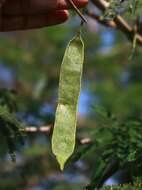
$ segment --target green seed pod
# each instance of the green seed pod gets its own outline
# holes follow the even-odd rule
[[[60,165],[61,170],[63,170],[66,160],[70,157],[74,150],[75,144],[76,125],[77,121],[77,113],[78,101],[80,93],[81,87],[81,82],[83,66],[84,56],[84,44],[79,32],[71,41],[70,41],[66,49],[65,53],[61,67],[59,85],[59,87],[58,104],[56,112],[55,121],[52,139],[52,150],[56,157]]]

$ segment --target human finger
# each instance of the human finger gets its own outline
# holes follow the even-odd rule
[[[68,9],[72,7],[68,1],[69,0],[5,0],[5,4],[4,2],[2,13],[5,15],[29,15],[44,14],[50,11],[61,10]],[[73,0],[74,4],[79,8],[80,8],[86,5],[88,1],[89,0]]]
[[[46,14],[26,16],[27,17],[21,16],[2,16],[1,22],[0,31],[8,31],[29,29],[38,28],[46,26],[49,26],[59,24],[66,21],[68,19],[68,15],[69,15],[67,10],[57,10],[59,11],[54,11]]]

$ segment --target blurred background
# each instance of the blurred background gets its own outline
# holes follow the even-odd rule
[[[141,171],[142,166],[138,160],[141,153],[142,147],[141,123],[142,119],[142,103],[141,99],[142,95],[142,59],[141,48],[137,48],[132,58],[130,59],[132,52],[132,45],[121,32],[103,26],[94,20],[87,16],[88,24],[82,28],[82,34],[85,45],[85,58],[81,94],[79,99],[76,149],[72,157],[67,163],[64,171],[60,172],[58,164],[51,150],[51,138],[57,101],[60,67],[65,49],[68,42],[75,34],[80,24],[80,19],[76,16],[72,16],[69,21],[62,25],[29,31],[5,33],[0,33],[0,89],[10,90],[10,92],[14,97],[13,106],[15,106],[15,114],[19,121],[24,123],[27,127],[32,126],[39,128],[44,125],[50,129],[44,132],[27,132],[24,146],[17,145],[16,158],[16,163],[12,163],[6,148],[6,144],[2,136],[1,138],[0,155],[0,190],[80,190],[92,183],[92,188],[104,184],[116,184],[129,182],[133,181],[133,177],[141,176]]]

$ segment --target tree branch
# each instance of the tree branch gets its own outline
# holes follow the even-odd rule
[[[88,12],[88,15],[95,19],[100,23],[110,27],[117,28],[126,35],[129,40],[132,41],[133,41],[134,36],[135,32],[134,26],[133,28],[122,16],[118,15],[115,18],[110,25],[110,22],[109,24],[107,23],[106,25],[106,21],[101,21],[98,15],[98,18],[95,14],[91,13]],[[92,3],[98,8],[102,11],[104,11],[109,7],[109,3],[104,0],[92,0]],[[138,44],[142,46],[142,37],[141,35],[137,33],[136,35],[136,39],[137,43]]]
[[[43,133],[50,135],[52,134],[53,126],[49,125],[47,126],[42,126],[38,127],[32,126],[28,126],[23,130],[25,131],[21,130],[24,132],[29,133],[40,133],[38,132]],[[77,138],[77,140],[78,144],[83,145],[89,144],[92,143],[91,139],[87,137],[86,138],[80,139]]]

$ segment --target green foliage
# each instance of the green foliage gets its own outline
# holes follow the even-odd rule
[[[142,158],[142,133],[141,122],[130,120],[123,121],[116,118],[112,115],[111,117],[103,108],[97,109],[98,115],[97,119],[98,121],[98,127],[94,131],[93,135],[94,140],[91,145],[87,145],[87,147],[82,148],[72,157],[72,161],[76,161],[81,158],[94,154],[93,158],[95,161],[92,171],[91,183],[88,187],[89,190],[96,188],[101,187],[103,183],[117,171],[124,168],[129,171],[131,180],[135,176],[141,176],[142,174],[140,171],[142,171],[142,164],[139,162]]]
[[[13,93],[13,90],[12,92],[7,90],[1,90],[0,95],[0,132],[0,136],[4,137],[5,140],[8,146],[9,151],[12,161],[15,161],[16,159],[15,150],[16,152],[16,143],[19,142],[22,144],[24,143],[23,136],[23,132],[21,131],[24,131],[23,124],[17,120],[15,116],[11,111],[14,111],[15,107],[15,103],[16,99]]]
[[[102,190],[141,190],[142,188],[142,183],[138,180],[136,180],[133,185],[131,184],[127,184],[115,186],[108,187],[110,186],[106,187],[100,189]]]
[[[5,179],[6,178],[1,177],[0,182],[0,189],[5,190],[16,190],[16,188],[18,184],[18,180],[13,181],[13,178],[10,177]]]
[[[126,15],[126,14],[128,15],[135,20],[137,17],[141,15],[142,5],[142,4],[141,0],[109,0],[110,5],[107,10],[106,9],[104,16],[102,16],[106,19],[113,19],[115,18],[117,14],[122,14]]]

